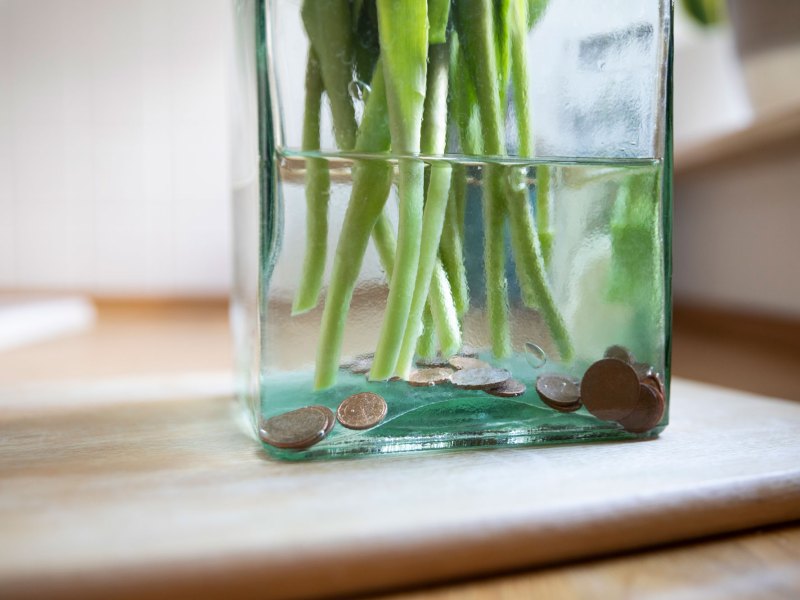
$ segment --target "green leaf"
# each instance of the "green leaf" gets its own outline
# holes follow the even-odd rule
[[[703,26],[709,26],[719,24],[725,20],[725,8],[723,0],[683,0],[683,5],[690,17]]]
[[[428,0],[429,30],[429,44],[438,44],[445,43],[446,39],[446,33],[450,9],[450,0]]]
[[[527,0],[528,7],[527,14],[527,25],[529,29],[532,29],[541,18],[545,12],[547,8],[549,0]]]

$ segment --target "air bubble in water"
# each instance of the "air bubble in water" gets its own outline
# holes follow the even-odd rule
[[[531,342],[526,342],[525,347],[526,351],[525,356],[526,360],[531,367],[535,369],[543,368],[547,361],[547,356],[544,350],[537,345]]]
[[[525,191],[527,187],[526,175],[526,170],[523,168],[513,168],[508,170],[507,180],[511,191],[521,192]]]
[[[357,101],[363,101],[365,102],[371,90],[370,86],[364,82],[357,80],[353,80],[348,85],[348,92],[353,99]]]

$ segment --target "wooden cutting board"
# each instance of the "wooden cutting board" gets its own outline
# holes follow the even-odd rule
[[[299,464],[274,462],[242,430],[237,406],[225,397],[214,397],[184,381],[151,381],[140,403],[131,398],[130,381],[116,390],[113,385],[87,390],[88,406],[80,406],[80,384],[58,392],[71,399],[70,407],[20,410],[20,397],[0,411],[0,596],[82,597],[159,597],[165,593],[274,597],[308,597],[354,593],[483,574],[637,548],[800,518],[800,405],[678,380],[673,385],[672,423],[658,441],[576,445],[391,456]],[[118,391],[125,403],[98,403],[99,388],[111,402]],[[171,400],[152,400],[161,385]],[[176,389],[184,389],[186,399],[177,399]]]

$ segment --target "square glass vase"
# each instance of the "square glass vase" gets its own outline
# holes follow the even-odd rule
[[[671,1],[665,0],[406,0],[234,0],[236,50],[232,99],[235,260],[232,321],[237,348],[238,391],[253,431],[271,456],[289,460],[481,446],[516,446],[656,437],[668,423],[670,362],[671,94]]]

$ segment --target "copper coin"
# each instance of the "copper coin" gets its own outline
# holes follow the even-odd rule
[[[259,435],[262,441],[273,446],[280,448],[300,449],[310,447],[324,438],[330,431],[335,421],[332,411],[325,406],[309,406],[275,416],[263,422],[259,429]]]
[[[543,400],[544,403],[551,408],[559,412],[565,413],[569,413],[574,412],[578,410],[582,407],[582,403],[578,401],[572,404],[557,404],[552,402],[548,400]]]
[[[337,413],[337,419],[344,426],[350,429],[361,430],[373,427],[383,420],[387,412],[387,405],[385,399],[379,395],[371,392],[362,392],[350,396],[343,401],[338,408]]]
[[[444,368],[450,366],[448,359],[440,356],[435,356],[437,357],[420,358],[416,361],[416,365],[420,367],[427,368]]]
[[[457,387],[464,389],[472,389],[487,390],[498,386],[511,378],[511,373],[505,369],[487,368],[473,368],[456,371],[451,377],[451,382]]]
[[[658,425],[663,417],[665,410],[665,401],[664,397],[657,389],[650,385],[644,383],[640,385],[640,391],[638,401],[634,410],[626,417],[618,421],[628,432],[635,433],[644,433],[652,429]]]
[[[664,386],[658,373],[653,370],[652,372],[645,377],[641,379],[641,383],[644,383],[653,386],[663,396],[665,392]]]
[[[630,364],[634,364],[635,359],[632,353],[626,347],[619,345],[612,345],[605,350],[604,357],[607,358],[616,358]]]
[[[579,409],[581,405],[580,389],[576,380],[565,376],[555,375],[544,375],[537,378],[536,387],[538,393],[542,401],[548,406],[562,412],[572,412]]]
[[[490,369],[493,367],[488,363],[476,358],[464,356],[454,356],[449,359],[449,365],[458,370],[479,369]]]
[[[409,385],[420,387],[438,385],[449,381],[454,370],[447,368],[423,368],[411,372],[408,379]]]
[[[604,358],[591,365],[584,374],[580,387],[581,400],[591,414],[602,420],[611,421],[618,421],[628,416],[635,408],[639,398],[639,378],[632,366],[616,358]]]
[[[492,395],[500,397],[516,397],[525,393],[526,387],[523,383],[516,379],[510,378],[498,386],[493,388],[487,389],[486,392]]]
[[[653,374],[654,370],[650,364],[641,362],[636,362],[632,364],[632,365],[637,374],[640,379],[646,378]]]

